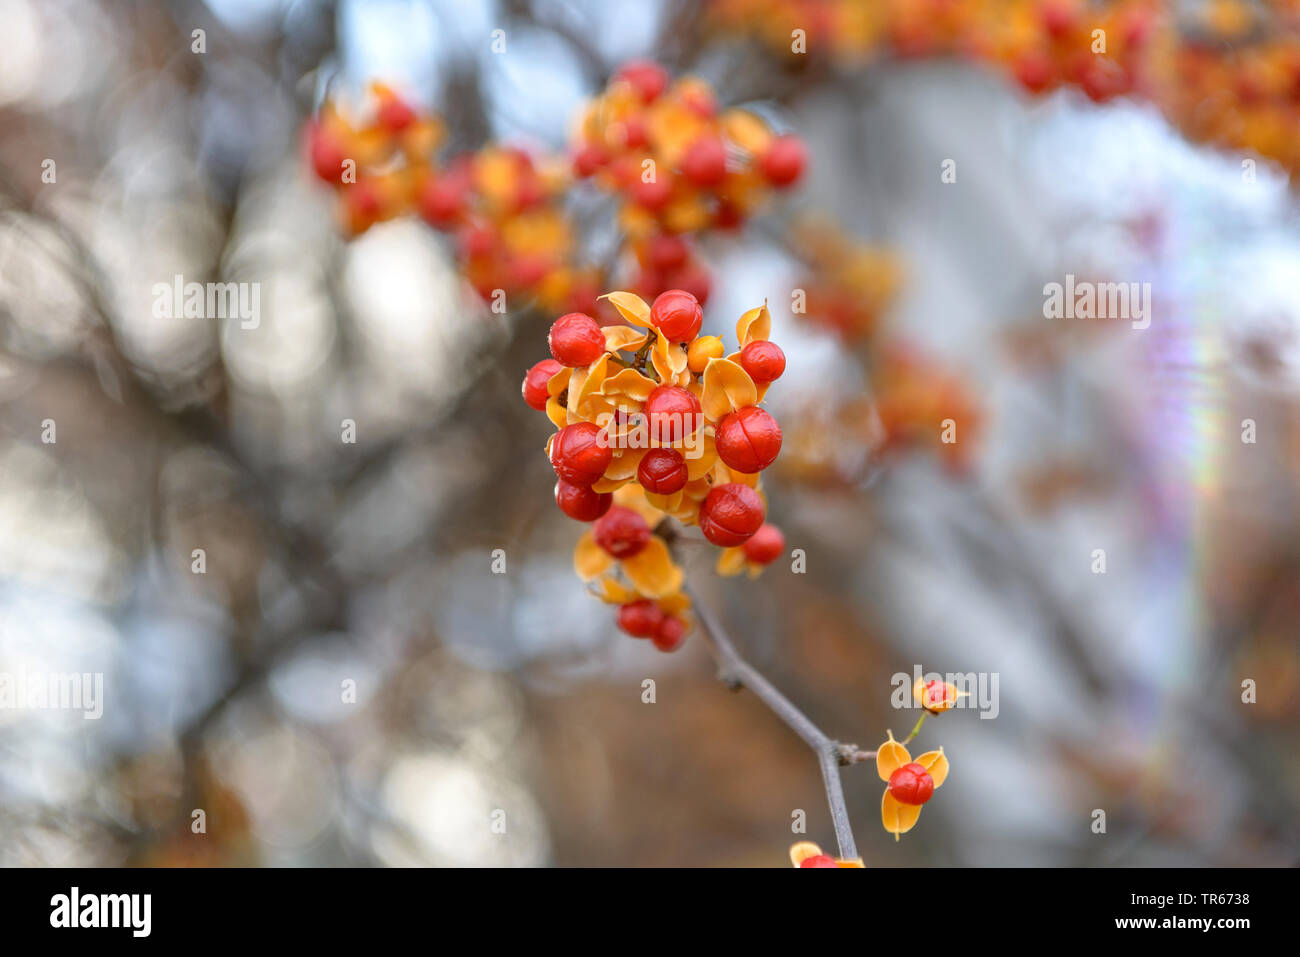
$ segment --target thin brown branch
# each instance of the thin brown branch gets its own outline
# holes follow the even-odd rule
[[[853,763],[865,754],[852,745],[844,745],[827,735],[764,676],[744,659],[712,611],[688,585],[683,588],[690,598],[706,643],[717,662],[719,678],[732,689],[746,688],[754,694],[784,723],[817,754],[841,858],[856,859],[858,854],[844,797],[839,771],[841,765]]]

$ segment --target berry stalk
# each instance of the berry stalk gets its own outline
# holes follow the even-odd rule
[[[841,858],[852,860],[859,857],[844,796],[839,769],[850,749],[857,755],[856,747],[847,747],[825,733],[766,678],[744,659],[712,611],[688,584],[682,588],[690,598],[701,627],[703,638],[718,664],[718,677],[734,691],[746,687],[817,754]]]

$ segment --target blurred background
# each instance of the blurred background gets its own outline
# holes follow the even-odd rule
[[[1289,175],[1300,151],[1300,35],[1294,2],[1072,3],[1066,0],[796,2],[312,0],[0,0],[0,538],[0,674],[103,673],[103,714],[0,707],[0,863],[11,865],[784,865],[795,809],[807,811],[809,839],[834,846],[816,758],[750,694],[725,690],[698,635],[672,656],[627,638],[572,572],[578,526],[554,508],[545,419],[520,402],[519,385],[558,310],[522,295],[494,313],[464,278],[455,240],[410,214],[341,222],[334,192],[313,175],[304,138],[327,101],[361,99],[376,79],[443,124],[445,157],[503,144],[567,163],[577,116],[623,61],[643,56],[710,82],[721,105],[743,105],[807,144],[808,171],[735,230],[702,230],[693,247],[708,276],[705,330],[731,336],[736,317],[767,298],[790,367],[768,403],[785,430],[786,450],[766,478],[771,517],[807,559],[806,575],[778,560],[760,579],[717,579],[703,547],[686,570],[746,655],[832,736],[870,748],[916,719],[889,706],[895,672],[986,672],[1000,675],[997,718],[962,709],[929,720],[916,745],[946,750],[954,770],[915,830],[898,843],[879,826],[880,784],[870,766],[843,769],[859,849],[868,865],[1293,865],[1300,862],[1300,220]],[[1043,317],[1044,286],[1067,276],[1152,284],[1152,323]],[[554,198],[607,289],[632,286],[612,197],[574,182]],[[157,316],[153,288],[174,278],[259,284],[260,322]],[[936,394],[958,395],[972,425],[952,453],[881,434]],[[1116,46],[1100,73],[1059,53],[1100,21]],[[641,703],[643,679],[657,681],[657,704]]]

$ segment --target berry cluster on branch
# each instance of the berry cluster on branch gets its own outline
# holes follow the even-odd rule
[[[690,601],[682,591],[683,573],[664,540],[668,519],[699,528],[704,539],[722,549],[717,562],[719,573],[758,572],[785,551],[781,531],[767,522],[760,473],[776,460],[782,445],[782,429],[760,404],[785,367],[784,352],[769,340],[771,321],[766,305],[747,311],[735,325],[739,350],[728,355],[721,337],[701,335],[703,315],[698,299],[684,290],[667,290],[649,304],[632,292],[618,291],[604,295],[627,324],[601,326],[591,316],[573,312],[555,319],[548,338],[552,358],[539,361],[525,375],[521,390],[528,406],[546,413],[556,430],[545,447],[556,476],[555,503],[569,518],[593,524],[576,545],[574,568],[604,601],[619,605],[618,625],[631,636],[652,638],[661,651],[677,649],[688,630]]]
[[[1234,150],[1250,150],[1278,162],[1292,175],[1300,168],[1300,140],[1294,133],[1300,118],[1300,7],[1292,0],[1208,0],[1176,5],[1156,0],[743,0],[709,0],[709,15],[718,31],[751,35],[795,67],[811,62],[849,67],[890,57],[901,59],[953,56],[988,65],[1033,96],[1064,87],[1076,88],[1097,104],[1130,95],[1154,102],[1191,140]]]

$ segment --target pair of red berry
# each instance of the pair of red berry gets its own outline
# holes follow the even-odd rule
[[[654,602],[648,599],[641,599],[620,605],[617,619],[619,628],[633,637],[650,639],[660,651],[671,652],[679,648],[685,639],[686,625],[682,619],[665,612]]]

